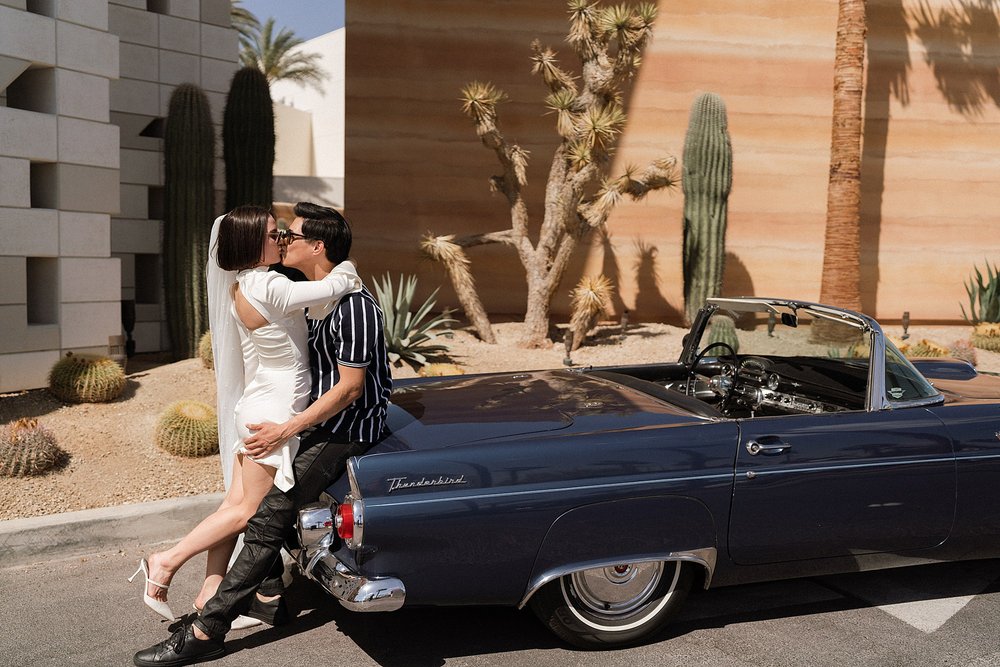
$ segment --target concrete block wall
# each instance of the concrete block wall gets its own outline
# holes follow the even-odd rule
[[[79,0],[44,3],[4,2],[0,7],[0,84],[4,85],[0,113],[0,180],[0,298],[0,392],[44,386],[50,366],[66,351],[106,351],[108,336],[120,333],[120,261],[110,253],[110,215],[118,210],[120,157],[117,126],[110,124],[109,101],[110,80],[118,76],[118,39],[107,31],[107,0]]]
[[[109,30],[119,37],[120,77],[111,83],[111,121],[120,129],[120,207],[111,222],[111,254],[122,262],[121,300],[136,300],[136,320],[132,334],[137,353],[169,350],[162,291],[161,264],[163,161],[162,129],[173,90],[181,83],[196,83],[206,92],[213,115],[220,131],[223,108],[231,77],[237,68],[237,36],[229,21],[230,0],[173,0],[166,4],[133,0],[108,0]],[[217,190],[224,188],[220,141],[217,145]]]
[[[0,191],[0,392],[45,386],[50,367],[64,352],[107,353],[108,336],[122,334],[122,299],[137,299],[137,321],[133,333],[139,352],[167,349],[160,270],[163,176],[161,126],[174,86],[188,81],[203,86],[213,105],[213,118],[220,119],[229,81],[237,66],[237,38],[229,23],[229,0],[54,0],[47,2],[0,0]],[[218,188],[222,187],[221,151],[217,162]]]

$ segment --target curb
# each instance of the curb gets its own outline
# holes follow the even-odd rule
[[[71,512],[37,517],[0,521],[0,569],[118,549],[132,548],[181,538],[202,519],[218,507],[224,494],[216,493]]]

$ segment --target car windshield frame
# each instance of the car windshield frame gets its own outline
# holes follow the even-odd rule
[[[706,304],[699,312],[692,325],[678,360],[681,364],[691,365],[698,351],[700,342],[707,330],[709,320],[717,311],[750,312],[770,313],[779,317],[784,313],[796,317],[800,311],[814,318],[839,322],[858,329],[869,338],[870,350],[865,408],[866,412],[933,405],[944,403],[944,397],[903,355],[898,356],[912,373],[926,382],[934,391],[934,395],[908,400],[896,400],[889,397],[886,384],[886,336],[876,320],[866,315],[853,311],[811,302],[783,299],[752,297],[722,298],[707,298]]]

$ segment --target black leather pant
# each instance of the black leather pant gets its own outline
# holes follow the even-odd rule
[[[244,547],[224,578],[215,596],[208,600],[194,625],[212,637],[223,637],[230,629],[232,621],[238,616],[246,613],[257,591],[266,596],[279,595],[283,589],[280,578],[283,568],[280,551],[287,537],[294,532],[298,511],[301,507],[317,500],[320,494],[345,472],[347,459],[363,452],[370,444],[339,440],[327,431],[308,429],[300,435],[300,448],[294,461],[295,485],[286,493],[274,486],[261,503],[255,515],[249,520],[244,536]]]

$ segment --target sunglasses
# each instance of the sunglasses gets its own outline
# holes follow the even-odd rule
[[[305,239],[305,236],[286,229],[266,232],[269,239],[279,244],[284,244],[286,245],[298,239]]]

